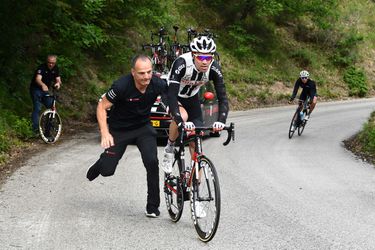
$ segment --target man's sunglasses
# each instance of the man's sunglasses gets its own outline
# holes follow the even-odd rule
[[[301,77],[302,80],[304,80],[308,79],[308,77]]]
[[[196,58],[200,61],[205,61],[203,60],[210,61],[214,58],[213,57],[212,55],[195,55],[195,59]]]

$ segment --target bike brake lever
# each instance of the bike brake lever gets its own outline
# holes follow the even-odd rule
[[[223,144],[224,146],[228,145],[231,140],[233,140],[233,143],[235,139],[235,135],[234,131],[235,133],[234,127],[234,123],[232,123],[234,122],[230,123],[230,125],[227,130],[228,134],[228,136],[226,140]]]

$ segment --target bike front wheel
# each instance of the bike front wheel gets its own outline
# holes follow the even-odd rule
[[[62,130],[62,124],[61,119],[58,113],[49,109],[44,111],[40,117],[39,122],[39,129],[40,135],[43,141],[49,144],[55,143],[59,138],[61,134]]]
[[[305,128],[307,122],[308,121],[304,120],[300,122],[302,123],[301,124],[298,128],[298,135],[301,136]],[[304,111],[304,117],[306,117],[307,113],[308,112]]]
[[[292,138],[296,129],[297,117],[298,113],[297,111],[295,112],[290,124],[289,130],[289,134],[288,135],[290,140]]]
[[[219,223],[221,207],[221,201],[219,179],[215,168],[212,162],[206,156],[201,156],[198,160],[198,172],[193,170],[191,195],[190,196],[191,212],[194,225],[200,240],[204,242],[210,241],[214,236],[217,230]]]
[[[184,199],[181,170],[181,160],[178,158],[172,169],[172,173],[168,174],[165,174],[164,181],[164,191],[167,209],[170,217],[173,222],[178,222],[180,219],[183,211]]]

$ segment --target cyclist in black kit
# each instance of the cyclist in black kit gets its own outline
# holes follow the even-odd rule
[[[191,52],[183,54],[174,61],[168,76],[169,89],[168,92],[168,102],[173,122],[171,122],[169,129],[169,136],[167,145],[164,150],[164,157],[161,165],[166,174],[172,171],[174,141],[178,138],[178,126],[183,124],[187,130],[194,130],[195,126],[203,126],[203,119],[198,94],[200,87],[211,80],[213,81],[219,104],[219,112],[218,121],[213,124],[214,131],[220,131],[224,128],[229,109],[226,91],[220,66],[214,59],[214,53],[216,49],[215,41],[207,36],[202,36],[194,38],[190,45]]]
[[[56,64],[57,60],[57,56],[52,54],[47,56],[47,60],[46,63],[40,65],[35,72],[31,81],[30,86],[30,93],[32,100],[33,104],[32,119],[32,128],[35,133],[38,133],[39,114],[41,110],[41,103],[49,109],[52,105],[52,99],[44,97],[48,94],[49,89],[52,87],[59,89],[62,84],[58,66]]]
[[[300,76],[295,83],[292,95],[290,98],[289,103],[293,101],[297,94],[299,88],[301,87],[302,91],[299,98],[300,100],[298,105],[302,106],[302,101],[306,101],[307,97],[310,97],[310,112],[305,116],[304,120],[309,120],[310,116],[316,105],[317,101],[317,94],[316,85],[314,81],[309,78],[309,72],[305,70],[300,71]]]
[[[101,146],[105,149],[98,160],[90,167],[87,173],[87,178],[91,181],[100,175],[105,176],[109,176],[113,175],[118,164],[126,149],[129,144],[135,144],[138,148],[141,154],[142,160],[147,172],[147,186],[148,190],[146,210],[146,216],[151,217],[158,217],[160,214],[159,209],[160,201],[159,178],[159,173],[157,153],[156,131],[151,125],[149,116],[154,102],[160,94],[167,91],[167,86],[166,82],[157,77],[152,75],[152,63],[150,58],[144,55],[137,55],[132,61],[132,65],[131,74],[122,77],[113,83],[112,87],[109,90],[102,98],[97,107],[97,115],[101,136]],[[107,124],[107,109],[112,107],[111,114],[108,119]]]

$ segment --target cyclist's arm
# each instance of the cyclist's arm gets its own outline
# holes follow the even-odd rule
[[[44,91],[48,91],[48,87],[42,80],[42,76],[41,74],[37,74],[35,78],[35,82],[40,86],[41,86],[42,90]]]
[[[114,145],[114,141],[112,136],[109,132],[107,121],[107,109],[111,108],[113,104],[109,101],[105,95],[104,95],[98,103],[97,107],[97,111],[96,113],[100,131],[101,135],[101,146],[104,148],[109,148],[109,147]]]
[[[313,97],[317,96],[317,92],[316,85],[314,81],[311,81],[311,96]]]
[[[61,77],[59,76],[55,78],[55,85],[54,86],[58,89],[60,89],[62,82],[61,81]]]
[[[221,71],[221,67],[215,62],[213,62],[213,63],[210,70],[210,78],[214,83],[214,85],[219,104],[219,110],[218,121],[224,123],[225,123],[228,115],[229,109],[228,100],[225,86],[222,73]]]
[[[186,64],[184,59],[180,57],[175,60],[172,66],[170,75],[168,81],[169,85],[168,90],[168,99],[169,109],[172,117],[174,121],[178,124],[182,122],[183,122],[183,120],[179,110],[178,101],[178,95],[180,86],[180,82],[186,71]]]
[[[292,93],[292,97],[291,95],[290,100],[292,100],[296,97],[299,87],[299,78],[295,83],[294,88]]]
[[[55,82],[54,87],[58,89],[60,89],[62,83],[59,71],[59,67],[56,65],[54,69],[55,69]]]

